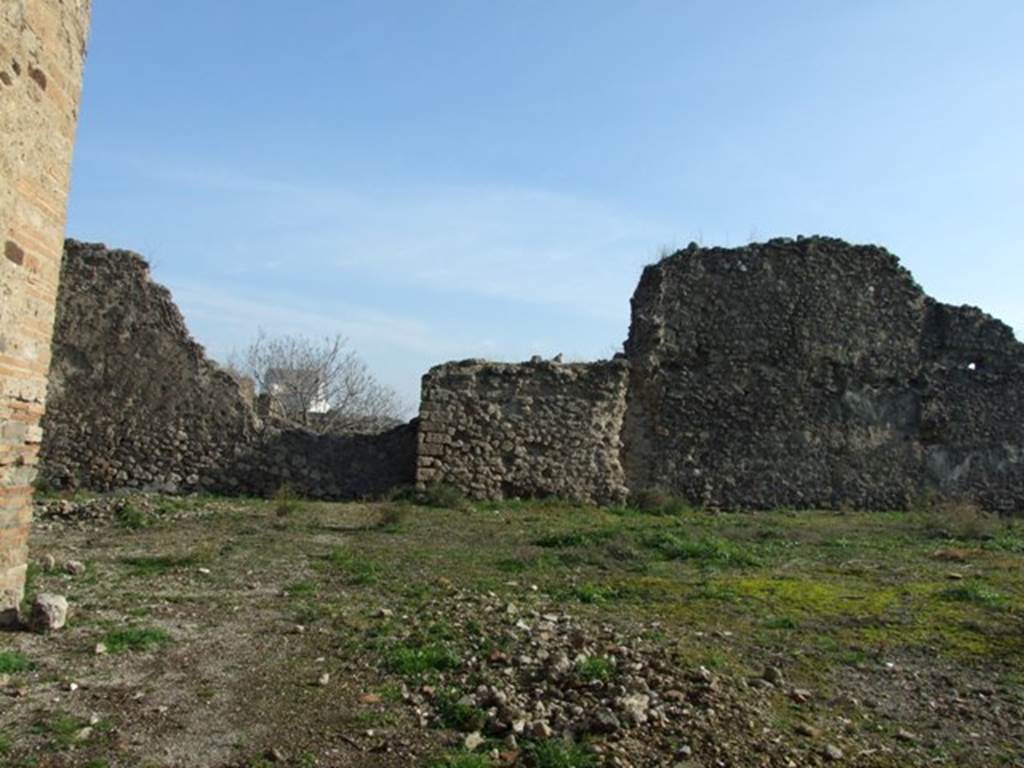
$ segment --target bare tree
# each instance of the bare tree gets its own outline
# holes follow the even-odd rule
[[[261,329],[257,337],[240,358],[228,363],[253,379],[259,392],[272,398],[277,412],[286,422],[321,432],[373,432],[388,428],[401,421],[403,408],[395,392],[378,381],[355,352],[349,348],[347,339],[339,335],[316,341],[303,336],[287,335],[270,337]]]

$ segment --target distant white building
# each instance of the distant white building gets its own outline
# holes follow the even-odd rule
[[[264,384],[267,393],[281,404],[288,413],[303,413],[327,414],[331,409],[327,396],[326,383],[321,372],[311,368],[300,369],[275,367],[267,369]]]

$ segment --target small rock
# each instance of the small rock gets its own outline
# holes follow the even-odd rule
[[[273,748],[267,751],[267,758],[273,762],[283,763],[286,762],[286,757],[280,749],[276,748]]]
[[[553,734],[553,730],[545,721],[540,720],[533,723],[530,728],[530,734],[534,739],[541,740],[548,740]]]
[[[86,566],[83,562],[76,560],[70,560],[65,563],[64,569],[67,573],[73,576],[76,576],[84,574],[86,570]]]
[[[359,699],[360,703],[365,704],[372,705],[381,703],[382,699],[379,695],[371,693],[367,693],[360,696]]]
[[[477,749],[486,742],[485,738],[477,731],[467,735],[464,740],[464,747],[466,750],[471,752]]]
[[[795,688],[790,691],[790,698],[797,703],[805,703],[811,700],[813,696],[812,692],[806,689]]]
[[[211,573],[211,569],[204,567],[200,567],[197,569],[199,574],[204,575],[210,575]]]
[[[390,609],[381,607],[374,615],[378,618],[389,618],[394,616],[394,611]]]
[[[620,708],[626,720],[634,725],[641,725],[647,722],[650,700],[649,696],[642,694],[635,694],[621,698],[619,702]]]
[[[327,686],[330,682],[330,673],[324,672],[319,676],[318,681],[319,686]]]
[[[107,646],[101,642],[96,645],[94,650],[95,654],[99,655],[106,654],[108,650]]]
[[[827,744],[824,750],[825,757],[833,761],[838,761],[843,759],[844,755],[843,750],[832,744]]]
[[[601,708],[596,711],[591,718],[589,725],[589,729],[595,733],[604,734],[610,734],[615,733],[621,729],[621,722],[615,714],[606,708]]]
[[[85,741],[89,739],[93,732],[93,727],[87,726],[80,729],[75,733],[74,738],[77,741]]]
[[[897,738],[903,741],[908,742],[913,742],[917,741],[917,736],[914,734],[904,729],[900,729],[896,734]]]
[[[820,738],[822,734],[821,730],[807,723],[798,723],[794,729],[797,734],[805,736],[814,739]]]
[[[48,593],[39,593],[32,603],[28,624],[33,631],[44,633],[61,629],[65,626],[68,612],[68,602],[64,596]]]
[[[775,685],[780,685],[784,683],[784,676],[780,668],[771,666],[765,668],[764,672],[762,674],[762,679]]]
[[[39,564],[44,571],[52,571],[56,569],[56,558],[52,554],[48,554],[39,559]]]
[[[74,692],[78,690],[79,686],[78,684],[74,682],[70,682],[67,686],[67,690],[71,692]]]

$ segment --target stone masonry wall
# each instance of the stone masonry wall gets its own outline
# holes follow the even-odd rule
[[[50,401],[44,421],[45,435],[41,455],[41,481],[53,489],[82,488],[103,491],[125,488],[172,491],[214,491],[267,496],[286,484],[297,494],[313,498],[344,499],[378,495],[391,487],[414,482],[415,425],[407,425],[379,435],[318,435],[304,430],[279,428],[271,418],[258,418],[250,390],[212,361],[192,338],[168,290],[151,279],[148,264],[136,253],[68,240],[66,244],[53,345]]]
[[[1008,327],[975,309],[946,306],[927,297],[896,258],[883,249],[823,238],[777,240],[736,249],[690,247],[646,269],[634,296],[632,324],[626,348],[632,372],[624,434],[624,458],[629,488],[662,487],[678,492],[696,503],[721,507],[840,506],[903,508],[925,488],[1004,511],[1024,510],[1024,350]]]
[[[632,324],[624,356],[590,365],[541,360],[512,365],[473,360],[436,366],[423,379],[420,421],[377,435],[322,436],[276,426],[271,415],[261,420],[238,383],[209,360],[191,339],[167,290],[151,282],[145,262],[135,254],[69,241],[63,268],[42,473],[48,485],[106,490],[125,487],[223,491],[267,496],[286,484],[305,497],[332,499],[373,497],[397,485],[449,483],[474,498],[563,497],[598,503],[621,503],[630,492],[662,487],[696,504],[721,508],[820,507],[903,508],[926,490],[1008,513],[1024,511],[1024,350],[1008,327],[973,308],[948,306],[930,299],[886,250],[824,238],[801,238],[728,249],[689,247],[646,269],[633,298]]]
[[[458,487],[475,498],[540,497],[551,496],[606,503],[625,500],[624,474],[620,459],[620,436],[626,401],[627,366],[622,359],[591,364],[565,364],[541,361],[517,365],[469,360],[435,367],[423,378],[417,465],[418,484],[443,483]]]
[[[211,487],[223,466],[227,465],[253,441],[258,425],[252,408],[233,377],[206,358],[203,348],[192,340],[168,290],[151,280],[148,265],[138,254],[70,240],[66,242],[53,344],[53,363],[50,380],[51,404],[44,421],[46,436],[43,447],[41,480],[53,488],[82,487],[105,491],[120,487],[142,487],[175,491]]]
[[[30,498],[41,436],[38,424],[45,402],[50,338],[53,322],[73,143],[77,118],[89,14],[89,0],[0,0],[0,249],[0,426],[0,624],[13,622],[23,590],[31,509]]]

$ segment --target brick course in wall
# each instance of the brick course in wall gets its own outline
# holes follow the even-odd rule
[[[77,115],[90,6],[88,0],[0,0],[0,242],[2,249],[0,257],[0,623],[12,623],[22,594],[26,567],[31,489],[42,435],[38,424],[44,408],[52,329],[65,222],[65,204]]]

